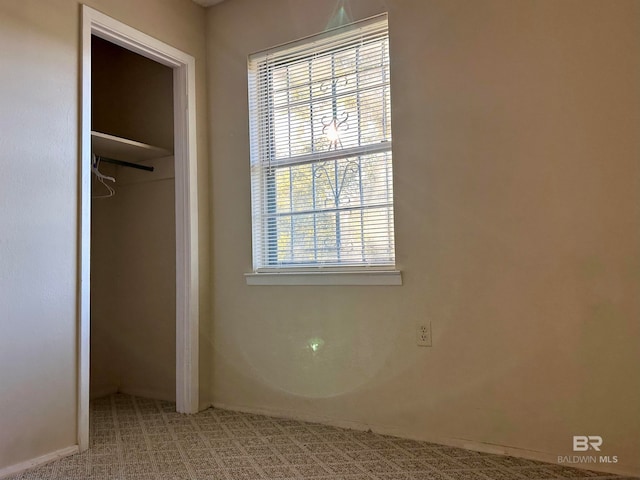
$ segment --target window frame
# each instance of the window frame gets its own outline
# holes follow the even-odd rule
[[[283,45],[249,56],[249,114],[251,145],[251,156],[253,272],[244,274],[248,285],[402,285],[401,273],[397,268],[395,232],[395,215],[393,187],[393,178],[387,180],[387,188],[391,185],[391,191],[387,193],[387,201],[378,207],[390,209],[392,226],[390,232],[391,262],[369,263],[353,261],[340,264],[339,253],[339,232],[336,233],[336,245],[338,260],[325,263],[317,261],[317,251],[314,255],[316,263],[306,260],[299,265],[269,260],[274,252],[268,244],[275,236],[268,233],[273,227],[274,218],[266,212],[275,197],[269,189],[277,188],[275,181],[271,186],[264,176],[275,175],[276,169],[308,164],[317,165],[321,162],[334,160],[336,167],[338,161],[357,157],[359,176],[362,168],[362,157],[371,156],[382,153],[390,156],[382,162],[393,171],[392,139],[361,145],[358,134],[358,146],[276,158],[275,143],[272,132],[274,125],[272,100],[273,91],[264,94],[264,88],[272,88],[273,81],[269,56],[279,51],[305,51],[309,48],[308,59],[313,59],[315,55],[308,46],[325,40],[347,36],[351,31],[375,24],[385,23],[387,40],[389,38],[387,18],[387,13]],[[266,99],[268,103],[266,109],[270,117],[266,124],[255,104]],[[343,41],[335,41],[335,50],[331,55],[354,48]],[[322,213],[315,206],[315,184],[314,180],[313,199],[313,214]],[[330,98],[334,106],[334,122],[336,94],[334,85]],[[269,150],[267,165],[264,160],[264,154],[258,149],[265,148]],[[261,69],[267,68],[260,83],[257,78]],[[343,211],[336,196],[336,212]],[[390,89],[390,82],[384,83],[380,87]],[[256,202],[261,212],[256,220]],[[335,85],[336,74],[332,72],[331,82]],[[293,217],[300,213],[292,211],[287,214]],[[297,56],[296,61],[304,60],[306,56]],[[366,207],[360,202],[359,210],[363,211]],[[357,182],[362,191],[362,177]],[[347,37],[349,42],[353,42],[354,35]],[[314,106],[312,97],[308,105]],[[260,134],[260,129],[270,132]],[[354,92],[361,92],[359,85]],[[251,59],[256,56],[262,60],[255,60]],[[361,243],[365,239],[361,232]],[[383,105],[384,116],[387,107]],[[318,234],[314,232],[314,242]],[[276,247],[275,255],[280,251]]]

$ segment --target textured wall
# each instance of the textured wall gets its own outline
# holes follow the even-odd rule
[[[173,109],[173,73],[172,69],[100,38],[93,36],[92,44],[92,130],[131,139],[173,151],[174,140]]]
[[[388,11],[391,40],[392,104],[397,261],[405,282],[402,287],[248,287],[242,274],[251,270],[251,232],[246,70],[247,54],[324,30],[337,3],[312,0],[230,0],[208,10],[209,130],[212,160],[214,339],[212,394],[216,404],[363,426],[411,437],[458,444],[489,444],[513,453],[551,460],[571,453],[572,435],[602,435],[605,455],[618,455],[620,465],[597,467],[639,473],[640,428],[639,255],[640,166],[639,161],[639,3],[634,1],[354,0],[344,3],[353,20]],[[426,319],[433,323],[433,348],[415,346],[415,326]],[[310,349],[309,339],[324,339],[321,350]]]
[[[144,162],[155,167],[155,172],[145,172],[121,167],[113,168],[109,174],[116,178],[116,196],[106,199],[94,199],[92,203],[91,322],[91,394],[93,398],[117,391],[153,398],[175,401],[176,385],[176,345],[175,190],[173,156]],[[94,182],[95,193],[100,194],[105,189]]]
[[[101,168],[115,178],[116,196],[104,199],[92,199],[91,319],[91,398],[118,391],[149,397],[175,401],[176,381],[176,255],[174,156],[143,162],[155,168],[154,173],[102,164]],[[173,74],[172,69],[94,36],[92,40],[92,130],[116,135],[173,150]],[[107,191],[93,178],[93,195],[103,195]]]
[[[91,253],[90,346],[90,397],[94,398],[118,391],[121,383],[119,353],[116,347],[118,331],[116,324],[119,302],[119,285],[117,281],[121,264],[117,244],[121,233],[118,222],[120,193],[119,179],[117,178],[118,194],[114,197],[107,199],[93,199],[91,203]],[[119,178],[118,167],[103,163],[99,170],[106,175]],[[106,195],[107,191],[92,174],[92,195]]]
[[[78,183],[80,32],[80,3],[76,0],[3,0],[0,4],[0,244],[0,430],[0,469],[76,444],[77,387],[76,330],[77,323]],[[107,14],[196,57],[198,102],[205,101],[205,24],[202,8],[187,0],[88,0],[88,4]],[[198,110],[198,139],[200,184],[201,260],[201,313],[208,319],[207,255],[208,219],[206,113],[203,103]],[[208,378],[204,361],[203,381]]]

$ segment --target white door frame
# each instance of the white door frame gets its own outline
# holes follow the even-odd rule
[[[175,168],[176,247],[176,388],[177,411],[183,413],[197,413],[199,401],[198,362],[198,239],[196,125],[195,104],[195,58],[87,6],[82,4],[82,38],[80,154],[79,270],[78,313],[79,318],[78,345],[78,444],[81,451],[87,449],[89,444],[90,299],[91,163],[91,35],[95,35],[173,69]]]

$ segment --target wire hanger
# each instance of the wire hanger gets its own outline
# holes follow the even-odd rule
[[[100,158],[93,154],[92,155],[92,171],[95,176],[100,183],[108,190],[108,193],[103,195],[92,195],[92,198],[109,198],[115,196],[115,189],[104,181],[106,180],[115,183],[116,181],[114,177],[109,176],[102,174],[99,170]]]

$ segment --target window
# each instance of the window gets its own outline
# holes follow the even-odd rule
[[[350,271],[362,267],[391,267],[395,265],[388,33],[386,15],[336,29],[264,52],[249,56],[249,89],[253,234],[253,259],[255,272],[311,270],[321,267],[347,267]]]

